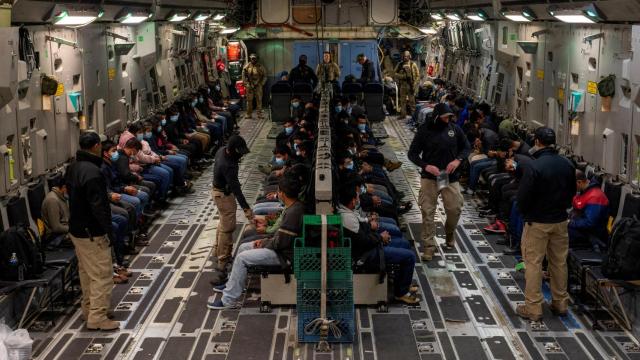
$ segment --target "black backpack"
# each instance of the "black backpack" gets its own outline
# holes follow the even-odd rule
[[[18,268],[21,266],[24,280],[33,279],[37,278],[44,270],[44,254],[42,250],[39,238],[30,228],[22,226],[14,226],[0,234],[0,279],[6,281],[19,281],[19,275]],[[14,252],[19,262],[17,267],[9,263]]]
[[[602,263],[602,271],[604,275],[611,279],[626,280],[635,280],[640,279],[640,261],[637,260],[640,256],[640,222],[635,216],[630,218],[621,218],[614,227],[608,251]]]

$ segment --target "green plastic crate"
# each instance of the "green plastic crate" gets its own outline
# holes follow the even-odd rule
[[[305,215],[303,219],[303,246],[310,247],[320,247],[322,224],[322,220],[320,215]],[[328,239],[329,242],[333,241],[338,246],[343,246],[343,229],[340,215],[327,215]]]
[[[319,281],[321,272],[321,248],[317,247],[304,247],[304,243],[303,239],[296,239],[294,249],[294,273],[298,281]],[[344,238],[342,247],[327,248],[327,269],[328,271],[327,280],[339,280],[352,281],[352,264],[350,238]]]

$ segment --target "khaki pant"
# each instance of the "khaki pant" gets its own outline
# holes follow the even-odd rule
[[[425,253],[433,254],[437,245],[435,239],[436,232],[435,217],[437,207],[438,191],[437,181],[430,179],[422,178],[418,201],[421,211],[423,220],[422,227],[422,241]],[[461,213],[464,200],[459,183],[454,182],[440,192],[443,200],[446,215],[445,230],[446,238],[448,244],[453,244],[455,240],[454,235]]]
[[[414,89],[407,85],[401,85],[399,88],[399,97],[398,99],[399,103],[398,105],[401,116],[407,116],[407,105],[409,105],[410,110],[410,114],[414,114],[416,106]]]
[[[113,276],[111,249],[107,236],[94,237],[93,241],[88,238],[77,238],[71,235],[71,239],[74,245],[76,254],[78,259],[79,275],[82,292],[82,300],[81,304],[83,313],[87,313],[87,323],[96,324],[108,320],[107,316],[107,312],[110,305],[113,286]]]
[[[233,233],[236,228],[236,200],[234,194],[225,195],[224,192],[214,189],[212,193],[213,195],[213,199],[218,209],[220,220],[217,231],[216,238],[216,245],[215,252],[218,262],[218,268],[222,270],[231,257],[233,245]]]
[[[247,110],[246,112],[247,116],[251,116],[253,112],[253,101],[255,97],[256,103],[256,107],[259,113],[262,109],[262,99],[263,91],[262,86],[258,86],[254,88],[252,87],[246,87],[247,106]]]
[[[536,315],[542,315],[542,304],[544,300],[541,290],[542,282],[542,262],[546,255],[548,262],[548,267],[553,304],[555,308],[562,311],[567,309],[569,297],[567,291],[567,258],[569,246],[568,231],[568,225],[567,220],[559,223],[550,224],[536,223],[526,223],[522,236],[521,249],[525,266],[525,278],[526,282],[525,297],[526,308],[529,313]]]

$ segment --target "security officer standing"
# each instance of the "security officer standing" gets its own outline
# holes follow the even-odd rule
[[[253,213],[242,192],[241,186],[238,177],[240,159],[246,154],[250,152],[244,139],[241,136],[235,135],[230,137],[226,146],[219,149],[215,156],[215,163],[213,173],[213,199],[218,209],[220,220],[217,232],[217,240],[215,253],[218,261],[217,267],[219,271],[224,273],[228,262],[230,262],[233,245],[233,240],[232,235],[236,227],[236,200],[243,210],[246,217],[250,222],[253,218]]]
[[[331,54],[328,50],[323,53],[323,62],[317,65],[316,69],[316,73],[319,80],[321,84],[330,83],[336,84],[340,76],[340,68],[336,63],[331,60]]]
[[[559,155],[553,147],[556,142],[555,132],[546,126],[535,130],[535,143],[532,149],[534,159],[524,169],[517,195],[517,206],[525,222],[521,245],[521,249],[525,266],[525,303],[517,306],[516,311],[518,315],[532,321],[539,321],[542,317],[542,306],[544,299],[541,291],[542,281],[542,261],[547,257],[552,298],[551,311],[557,315],[565,315],[568,308],[567,277],[568,279],[567,260],[569,245],[567,210],[572,204],[572,198],[576,191],[576,183],[575,168],[569,160]]]
[[[398,106],[400,110],[400,116],[403,118],[407,116],[407,105],[409,106],[411,115],[415,110],[415,97],[417,93],[419,81],[419,70],[417,64],[411,60],[411,54],[408,50],[403,53],[403,61],[396,66],[395,71],[396,80],[398,81],[399,89],[399,102]]]
[[[362,67],[360,79],[358,80],[363,86],[370,82],[375,81],[375,71],[373,63],[362,53],[357,55],[357,59],[356,60]]]
[[[108,237],[112,232],[111,211],[106,182],[100,170],[102,162],[102,149],[99,135],[94,132],[87,132],[80,135],[79,142],[80,149],[76,154],[76,161],[69,165],[65,179],[69,195],[69,207],[70,211],[69,226],[69,232],[78,260],[79,275],[82,294],[81,308],[89,330],[114,330],[119,328],[119,323],[109,319],[108,310],[110,306],[113,283],[112,277],[113,271],[112,264],[111,245]]]
[[[249,57],[249,63],[244,66],[242,73],[242,78],[246,89],[247,105],[246,117],[251,119],[253,111],[253,101],[255,97],[258,116],[262,116],[262,97],[264,84],[266,83],[266,71],[263,65],[258,63],[258,58],[256,54],[251,54]]]
[[[290,71],[289,76],[289,81],[292,86],[296,83],[306,83],[311,84],[312,88],[315,88],[318,82],[318,79],[312,68],[307,65],[307,56],[303,54],[299,56],[299,64]]]
[[[421,258],[425,261],[430,261],[436,250],[437,245],[435,240],[436,230],[434,217],[436,213],[438,194],[442,195],[446,216],[445,229],[446,247],[454,247],[455,243],[454,235],[463,205],[463,198],[459,182],[459,165],[470,153],[470,145],[462,129],[450,121],[454,114],[447,104],[440,103],[435,106],[433,113],[432,121],[421,126],[413,140],[408,153],[408,158],[415,164],[421,168],[421,186],[418,200],[423,219],[422,234],[423,253]]]

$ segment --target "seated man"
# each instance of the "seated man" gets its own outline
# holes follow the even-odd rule
[[[341,215],[345,236],[351,238],[352,244],[352,256],[356,263],[362,263],[365,269],[373,271],[379,271],[380,257],[383,256],[386,264],[399,264],[399,269],[394,280],[394,296],[397,301],[410,305],[418,304],[419,300],[413,294],[417,289],[411,285],[415,263],[415,253],[411,250],[406,248],[391,246],[392,236],[386,232],[379,234],[375,232],[377,223],[369,223],[360,222],[357,210],[359,199],[359,195],[354,186],[345,186],[340,191],[338,213]],[[379,252],[382,245],[382,253]]]
[[[64,182],[64,177],[59,177],[54,183],[50,183],[52,190],[48,193],[43,202],[41,210],[42,216],[45,227],[45,232],[43,238],[44,244],[49,248],[53,248],[59,246],[66,238],[68,241],[69,223],[70,212],[67,198],[68,196],[66,184]]]
[[[216,300],[213,296],[209,298],[207,306],[211,309],[224,309],[236,307],[243,290],[247,277],[247,267],[254,265],[274,265],[291,263],[293,255],[293,242],[296,237],[301,236],[304,211],[304,204],[298,200],[300,185],[298,180],[290,176],[286,176],[280,179],[278,197],[285,203],[285,208],[280,225],[274,236],[242,244],[238,249],[229,278],[226,284],[214,287],[214,291],[223,293],[222,298]]]
[[[576,170],[576,182],[578,193],[573,199],[573,209],[570,221],[568,225],[570,248],[592,248],[600,250],[604,250],[607,246],[608,238],[607,224],[609,215],[609,202],[605,194],[600,188],[600,184],[595,180],[589,181],[584,172],[580,170]]]

